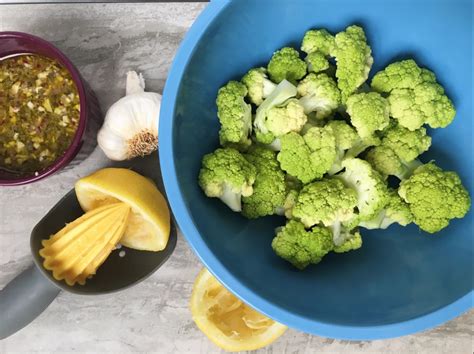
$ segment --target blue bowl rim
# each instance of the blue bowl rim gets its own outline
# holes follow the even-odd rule
[[[183,195],[177,181],[177,177],[173,154],[173,119],[176,100],[185,69],[192,54],[199,40],[214,20],[232,0],[212,0],[199,16],[186,35],[179,48],[171,66],[164,89],[160,115],[159,131],[160,149],[159,147],[160,163],[166,192],[174,215],[181,231],[202,262],[221,283],[239,298],[253,307],[260,312],[287,326],[309,333],[329,338],[352,340],[370,340],[392,338],[410,334],[435,327],[458,316],[472,308],[474,291],[469,292],[454,302],[427,314],[405,321],[391,324],[375,326],[351,326],[322,322],[292,313],[255,293],[232,274],[215,256],[203,240],[193,221],[185,204]]]

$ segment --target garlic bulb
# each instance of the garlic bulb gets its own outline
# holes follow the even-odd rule
[[[161,99],[161,95],[157,93],[145,92],[145,83],[142,75],[132,71],[127,73],[126,90],[126,96],[122,98],[112,105],[107,112],[103,125],[98,134],[98,143],[108,158],[119,161],[147,155],[156,150],[158,146],[158,127]]]

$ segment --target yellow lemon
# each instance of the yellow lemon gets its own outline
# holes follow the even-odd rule
[[[126,229],[120,243],[133,249],[151,251],[159,251],[165,248],[169,239],[170,227],[170,213],[166,200],[152,181],[145,177],[131,170],[122,168],[104,168],[76,182],[75,189],[78,201],[85,212],[111,203],[123,202],[131,207],[131,211]]]
[[[207,269],[203,269],[195,280],[190,305],[193,318],[199,329],[213,342],[221,348],[227,351],[238,351],[255,350],[270,344],[282,335],[286,331],[287,327],[274,321],[267,317],[257,312],[241,301],[222,286],[210,273]]]

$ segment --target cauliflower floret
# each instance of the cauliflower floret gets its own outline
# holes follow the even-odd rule
[[[333,178],[327,178],[304,186],[300,192],[296,203],[293,209],[293,217],[301,221],[308,228],[317,224],[321,223],[326,226],[333,226],[334,224],[349,220],[354,216],[354,209],[357,203],[357,195],[355,190],[345,186],[341,180]]]
[[[324,29],[320,29],[318,30],[310,30],[306,32],[302,42],[301,49],[302,51],[307,53],[305,60],[308,66],[308,72],[320,72],[326,70],[330,67],[328,59],[329,54],[334,45],[334,36]]]
[[[251,148],[245,157],[256,169],[256,177],[253,186],[253,192],[251,196],[241,198],[243,202],[242,213],[246,218],[256,218],[277,213],[277,209],[285,203],[286,193],[286,186],[285,175],[280,168],[276,157],[276,153],[263,147],[256,146]]]
[[[282,105],[291,98],[297,96],[297,91],[296,87],[286,80],[283,80],[263,102],[257,109],[255,118],[253,123],[255,132],[256,140],[261,143],[266,144],[271,144],[276,138],[274,134],[268,130],[267,123],[268,114],[271,109]]]
[[[218,112],[218,117],[221,124],[219,135],[221,145],[234,147],[240,150],[246,150],[251,144],[250,136],[252,129],[252,121],[251,106],[245,102],[244,98],[247,94],[247,90],[246,86],[236,81],[231,81],[219,89],[218,95],[216,101]]]
[[[377,131],[380,131],[389,125],[389,112],[390,108],[387,100],[379,94],[375,92],[370,92],[368,93],[361,93],[352,95],[348,98],[346,103],[347,107],[347,112],[350,116],[351,123],[356,128],[357,132],[362,139],[370,137]]]
[[[279,83],[283,80],[287,80],[293,83],[305,76],[307,71],[307,65],[304,61],[300,59],[298,51],[293,48],[285,47],[280,50],[275,52],[272,57],[267,67],[270,77],[273,82]]]
[[[442,86],[436,83],[436,78],[433,72],[418,66],[415,61],[411,59],[390,64],[383,70],[377,73],[374,77],[371,84],[373,89],[380,92],[390,93],[388,100],[390,104],[390,114],[393,118],[397,119],[399,124],[411,130],[415,130],[426,124],[433,128],[443,128],[450,124],[454,118],[456,113],[455,109],[451,101],[446,95]]]
[[[335,139],[334,134],[331,128],[325,127],[321,128],[317,127],[312,127],[302,136],[293,132],[285,135],[280,138],[281,144],[281,150],[277,157],[282,169],[291,175],[297,177],[301,182],[306,183],[310,182],[315,179],[320,178],[330,169],[333,164],[336,157]]]
[[[331,232],[327,228],[321,227],[315,227],[309,231],[305,230],[304,225],[294,220],[289,220],[285,226],[278,231],[272,242],[272,247],[276,254],[289,262],[297,268],[301,270],[311,264],[316,264],[320,262],[323,257],[333,249],[333,245]]]
[[[266,127],[269,133],[273,134],[275,137],[279,137],[290,132],[299,132],[305,124],[307,120],[307,117],[302,106],[297,99],[291,99],[286,101],[284,106],[278,106],[270,108],[267,113],[266,122]]]
[[[318,51],[327,56],[331,50],[334,46],[335,42],[334,36],[324,29],[320,29],[316,30],[310,30],[306,32],[303,38],[301,49],[304,52],[308,54]]]
[[[306,62],[308,67],[308,71],[316,73],[324,71],[328,69],[329,69],[330,65],[326,55],[319,51],[315,51],[308,54],[305,58],[305,62]]]
[[[382,140],[382,145],[386,146],[392,149],[400,159],[406,162],[410,162],[417,158],[419,155],[428,150],[431,145],[431,138],[426,133],[426,128],[421,128],[415,131],[411,131],[399,125],[396,125],[387,130]]]
[[[338,33],[335,37],[335,44],[331,50],[331,55],[335,57],[337,63],[336,76],[338,80],[338,86],[341,91],[342,103],[363,84],[367,80],[373,61],[371,54],[371,50],[367,43],[365,34],[362,28],[358,26],[353,25],[348,27],[345,31]]]
[[[310,73],[299,84],[297,88],[298,93],[301,97],[300,102],[304,108],[305,113],[316,112],[316,119],[323,119],[331,115],[339,106],[341,102],[341,94],[335,81],[327,75],[323,73],[318,74]]]
[[[395,223],[405,226],[412,222],[413,222],[413,216],[411,212],[408,204],[399,196],[395,190],[391,190],[388,204],[386,205],[384,209],[379,212],[379,214],[372,219],[360,223],[359,226],[369,229],[386,229],[391,225]]]
[[[333,251],[336,253],[344,253],[361,248],[362,246],[362,238],[360,233],[357,228],[352,230],[342,229],[340,238],[344,241],[339,245],[334,247]]]
[[[208,197],[215,197],[219,198],[234,211],[241,211],[241,196],[247,197],[253,194],[253,187],[256,177],[256,168],[243,157],[236,149],[230,148],[220,148],[212,153],[208,154],[203,157],[201,169],[199,175],[199,185]]]
[[[371,85],[372,89],[378,92],[390,93],[394,88],[400,89],[407,88],[412,89],[425,80],[430,80],[429,75],[422,76],[422,70],[413,59],[409,59],[390,64],[383,70],[375,74],[372,80]],[[427,70],[423,73],[432,73]],[[436,81],[433,75],[433,82]]]
[[[273,91],[277,85],[267,78],[267,72],[265,68],[255,68],[250,70],[242,79],[242,83],[245,84],[248,90],[248,97],[252,103],[258,106],[262,103],[264,99],[268,97]]]
[[[470,208],[471,201],[468,193],[457,174],[451,171],[444,171],[434,164],[430,163],[417,168],[409,179],[402,181],[399,188],[398,193],[403,200],[407,202],[413,215],[415,223],[423,230],[430,233],[434,233],[439,231],[448,226],[451,219],[464,217]]]
[[[346,170],[337,176],[345,183],[347,187],[353,188],[357,193],[357,206],[358,212],[357,217],[358,221],[364,221],[369,220],[376,216],[385,206],[389,199],[388,188],[382,176],[375,170],[371,166],[368,162],[357,158],[348,158],[343,161],[342,165]],[[349,225],[354,224],[351,221]]]

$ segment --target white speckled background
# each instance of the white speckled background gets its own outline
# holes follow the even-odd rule
[[[188,302],[194,279],[202,266],[180,235],[176,250],[165,266],[147,280],[132,288],[117,294],[92,297],[82,297],[62,293],[38,319],[26,328],[0,343],[0,353],[26,352],[30,353],[47,352],[111,352],[208,353],[219,352],[195,326],[188,311]],[[75,63],[96,92],[104,110],[124,93],[123,80],[126,71],[133,69],[143,72],[149,89],[161,92],[174,54],[187,29],[206,5],[197,3],[179,4],[24,5],[0,5],[0,31],[13,30],[30,32],[53,42]],[[29,252],[29,235],[32,228],[58,199],[73,187],[75,180],[105,165],[107,161],[101,151],[97,150],[77,168],[54,176],[33,185],[10,188],[0,188],[0,289],[32,262]],[[356,342],[327,339],[290,330],[273,345],[264,349],[262,353],[430,353],[473,354],[474,322],[474,310],[431,331],[396,339]]]

